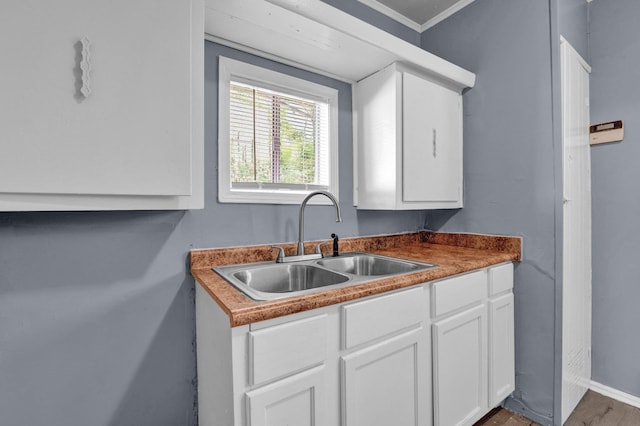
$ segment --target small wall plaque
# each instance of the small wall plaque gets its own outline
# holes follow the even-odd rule
[[[622,120],[615,121],[597,124],[590,126],[590,145],[622,141],[624,137],[624,126]]]

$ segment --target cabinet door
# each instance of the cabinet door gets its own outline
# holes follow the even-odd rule
[[[342,357],[342,410],[343,426],[426,426],[431,424],[429,378],[428,336],[426,330],[422,327]]]
[[[402,198],[404,202],[422,202],[461,203],[454,206],[461,206],[462,182],[462,130],[461,95],[454,91],[405,72],[401,74],[403,79],[403,100],[402,104],[403,122],[403,189]]]
[[[6,0],[0,15],[0,49],[3,53],[3,73],[0,82],[0,114],[3,118],[0,163],[0,193],[14,194],[99,195],[120,195],[186,196],[192,193],[192,114],[193,56],[202,55],[192,45],[192,28],[203,24],[193,21],[192,10],[197,1],[146,0],[126,1],[71,0],[47,1]]]
[[[481,305],[474,308],[440,321],[433,325],[433,362],[434,396],[434,422],[436,426],[452,426],[471,425],[485,414],[487,406],[487,368],[486,305]]]
[[[306,426],[319,426],[326,425],[324,419],[325,383],[324,366],[319,366],[301,373],[284,379],[246,393],[247,413],[247,426],[281,426],[285,425]]]
[[[514,389],[515,384],[514,353],[514,296],[510,293],[489,302],[489,402],[492,407],[500,404]]]

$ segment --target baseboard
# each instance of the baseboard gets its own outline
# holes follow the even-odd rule
[[[616,400],[635,407],[640,408],[640,398],[615,389],[593,381],[591,381],[590,389],[597,393],[598,393]]]

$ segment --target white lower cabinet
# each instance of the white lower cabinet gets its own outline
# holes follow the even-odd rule
[[[341,404],[342,426],[431,426],[430,357],[430,337],[428,325],[429,293],[424,285],[407,290],[345,305],[343,309],[344,339],[344,349],[341,359]]]
[[[493,405],[497,405],[503,400],[514,390],[515,384],[514,380],[515,376],[514,353],[514,299],[513,294],[507,294],[489,302],[490,339],[489,370],[490,374],[489,393],[489,403]]]
[[[472,424],[497,405],[513,391],[514,378],[513,327],[513,264],[505,264],[432,283],[417,285],[407,289],[238,327],[230,328],[227,315],[201,286],[196,286],[196,300],[199,424],[203,426],[337,426],[448,426]]]
[[[514,352],[513,273],[513,264],[509,263],[434,283],[432,287],[434,320],[433,326],[433,366],[434,426],[459,426],[472,425],[481,418],[491,409],[497,406],[513,391],[515,379],[514,366]]]
[[[514,297],[512,292],[513,282],[513,264],[507,264],[489,269],[489,364],[489,404],[494,407],[511,394],[515,388],[515,370],[514,319]]]
[[[473,308],[434,323],[433,328],[434,414],[435,425],[465,425],[472,424],[483,416],[487,410],[487,370],[487,315],[486,306],[482,304]]]
[[[248,344],[246,351],[248,355],[248,382],[245,389],[244,400],[246,415],[246,426],[281,426],[285,425],[316,426],[331,424],[324,419],[327,411],[326,402],[326,383],[330,321],[328,312],[314,312],[312,316],[268,325],[262,328],[260,324],[249,326],[250,330],[247,334]]]

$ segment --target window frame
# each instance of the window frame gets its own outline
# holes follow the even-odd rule
[[[304,190],[266,189],[257,189],[251,188],[240,190],[231,188],[230,157],[230,82],[233,80],[312,100],[329,103],[329,129],[328,133],[329,165],[329,184],[326,189],[339,199],[338,126],[338,90],[327,86],[222,56],[219,57],[218,97],[218,202],[223,203],[289,204],[299,204],[308,193],[318,189],[317,185]],[[325,197],[315,197],[309,201],[318,204],[329,204],[330,200]]]

